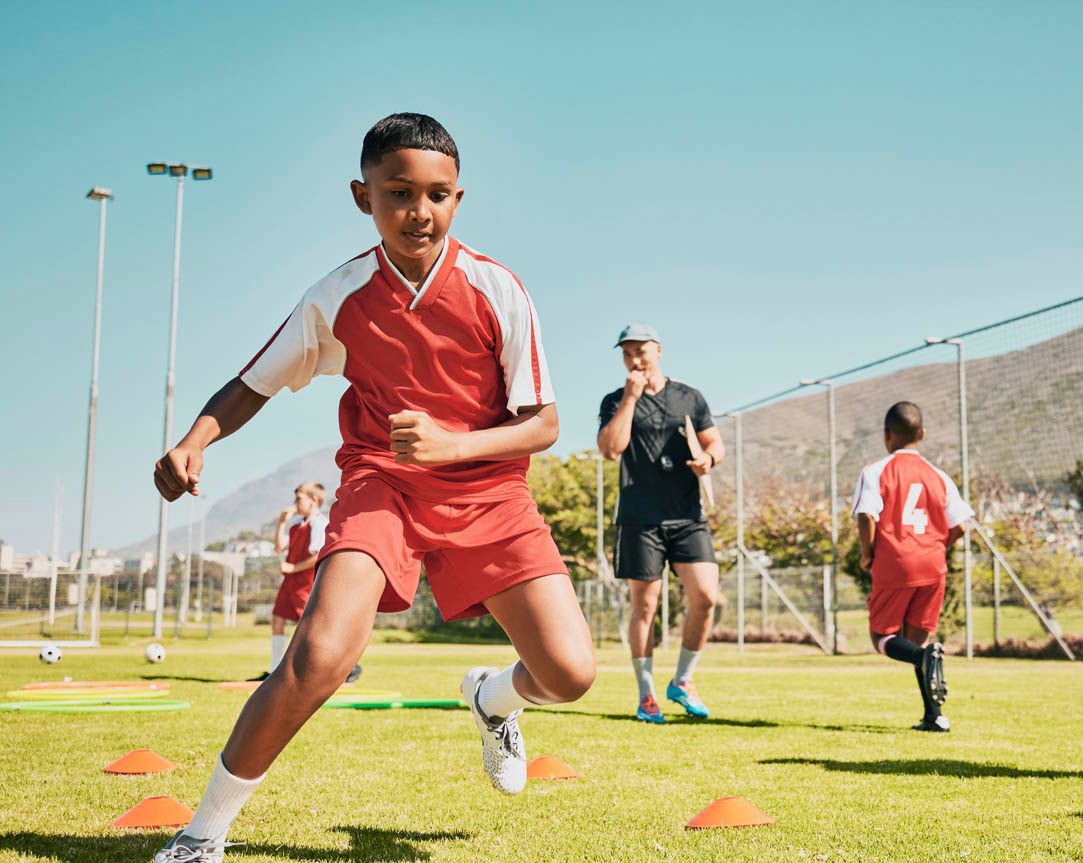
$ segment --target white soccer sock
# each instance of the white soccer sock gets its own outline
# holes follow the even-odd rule
[[[487,677],[481,686],[478,695],[478,703],[483,713],[490,718],[505,718],[514,711],[529,706],[534,703],[525,698],[515,689],[513,681],[513,673],[517,662],[503,670]]]
[[[682,645],[680,651],[677,667],[674,679],[676,683],[686,683],[691,681],[692,675],[696,664],[701,654],[701,651],[693,651],[688,649]]]
[[[641,702],[648,694],[655,695],[653,679],[653,657],[649,657],[639,658],[633,657],[632,661],[639,689],[639,697]]]
[[[233,822],[244,804],[264,777],[247,780],[232,775],[225,766],[220,754],[216,761],[209,784],[189,825],[182,830],[185,834],[198,839],[211,839],[224,841]]]
[[[285,653],[288,642],[286,634],[272,634],[271,639],[271,657],[269,671],[273,672],[281,661]]]

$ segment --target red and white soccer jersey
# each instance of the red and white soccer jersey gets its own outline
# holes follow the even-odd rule
[[[431,467],[396,463],[390,444],[390,415],[409,409],[423,411],[449,431],[466,432],[499,426],[521,407],[553,403],[554,399],[534,306],[512,271],[448,237],[431,274],[416,292],[379,246],[343,265],[313,286],[264,348],[241,372],[241,381],[260,394],[271,396],[286,385],[296,392],[318,374],[344,374],[350,385],[340,400],[339,421],[343,442],[336,459],[343,473],[319,559],[346,551],[364,552],[374,559],[388,580],[378,610],[388,613],[409,608],[416,591],[422,565],[445,621],[486,614],[485,600],[530,579],[568,572],[525,482],[529,458],[466,462]]]
[[[296,518],[291,524],[289,530],[289,542],[285,558],[286,562],[296,564],[317,555],[323,546],[328,519],[321,513],[315,513],[307,519]],[[289,620],[299,621],[314,584],[315,574],[315,566],[306,569],[284,575],[275,602],[272,613],[276,616]]]
[[[934,584],[944,579],[947,573],[946,552],[948,531],[972,517],[974,511],[962,498],[950,477],[927,461],[916,449],[901,449],[863,469],[856,485],[852,513],[854,517],[864,512],[878,521],[872,570],[874,591]]]
[[[542,345],[538,318],[530,297],[512,271],[449,237],[428,279],[416,291],[378,246],[344,264],[311,287],[271,339],[239,374],[243,383],[268,398],[285,386],[297,392],[319,374],[343,374],[350,385],[340,400],[339,421],[343,442],[336,458],[345,482],[375,475],[404,494],[435,502],[483,502],[509,499],[528,492],[525,477],[530,459],[466,462],[430,468],[397,463],[390,447],[389,415],[410,409],[427,412],[442,427],[459,432],[496,427],[522,406],[551,404],[555,399]]]

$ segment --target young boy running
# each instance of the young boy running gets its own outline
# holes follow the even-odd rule
[[[948,694],[942,666],[943,647],[938,643],[924,644],[939,622],[947,573],[946,551],[963,535],[962,525],[974,514],[949,476],[921,457],[918,448],[925,435],[921,412],[917,405],[903,401],[892,406],[885,417],[884,440],[889,456],[863,468],[855,489],[853,509],[861,546],[861,567],[872,574],[872,588],[868,598],[870,637],[879,653],[914,666],[924,705],[923,721],[912,727],[920,731],[947,732],[951,725],[939,709]]]
[[[455,143],[438,121],[420,114],[395,114],[380,121],[364,136],[360,179],[350,183],[357,207],[372,218],[383,242],[317,281],[252,362],[212,397],[184,439],[156,464],[155,485],[168,501],[198,490],[205,447],[242,427],[282,386],[297,391],[318,374],[342,374],[349,383],[339,405],[341,482],[318,559],[316,583],[283,661],[245,704],[193,819],[156,856],[154,861],[221,861],[227,832],[242,806],[292,736],[336,689],[367,644],[377,611],[397,612],[411,606],[422,563],[445,620],[491,614],[507,633],[520,658],[506,669],[470,669],[460,685],[482,737],[483,765],[493,786],[507,794],[520,793],[526,782],[526,753],[517,719],[524,706],[575,701],[590,688],[596,674],[591,637],[559,553],[525,483],[530,454],[550,447],[558,435],[557,414],[534,306],[517,278],[505,268],[447,235],[463,191],[458,185],[459,159]]]
[[[286,623],[299,621],[313,586],[318,554],[324,543],[327,520],[321,510],[326,497],[325,487],[319,482],[306,482],[296,488],[294,503],[279,514],[275,529],[275,551],[286,555],[281,567],[283,579],[276,596],[271,618],[271,656],[269,670],[252,680],[261,681],[269,677],[282,659],[287,645]],[[353,682],[361,673],[360,667],[355,665],[346,679],[347,683]]]

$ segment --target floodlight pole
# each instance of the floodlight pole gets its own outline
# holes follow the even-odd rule
[[[838,516],[837,447],[836,443],[837,433],[835,389],[833,381],[827,380],[802,379],[799,383],[803,386],[819,385],[826,388],[827,401],[829,449],[829,495],[831,531],[831,562],[828,589],[830,596],[830,608],[825,610],[824,629],[830,629],[832,655],[838,655],[838,581],[839,559],[838,543],[839,531]]]
[[[735,486],[736,508],[736,532],[738,552],[737,559],[737,641],[739,654],[744,652],[745,630],[745,562],[744,555],[741,551],[744,547],[744,477],[742,419],[740,413],[733,414],[735,434]]]
[[[169,342],[167,368],[162,453],[168,452],[171,446],[175,380],[176,335],[179,298],[180,264],[183,206],[184,180],[188,172],[188,165],[159,163],[147,164],[148,175],[157,176],[174,176],[177,180],[177,190]],[[156,592],[157,598],[154,621],[154,637],[161,637],[162,633],[168,559],[167,547],[168,521],[168,512],[165,499],[159,497],[159,522],[157,552]],[[210,168],[201,167],[192,169],[193,180],[210,180],[213,176]]]
[[[184,176],[180,174],[177,178],[177,189],[169,339],[165,396],[162,453],[168,452],[171,447],[174,399],[176,339],[177,317],[179,298],[181,240],[182,230]],[[167,551],[168,511],[165,499],[159,496],[159,520],[157,550],[156,595],[153,634],[155,638],[162,638],[168,557]]]
[[[89,537],[93,481],[93,473],[98,392],[101,316],[103,285],[107,205],[113,197],[111,190],[100,187],[93,187],[86,197],[100,202],[99,215],[98,258],[90,392],[89,399],[80,546],[78,594],[75,627],[76,632],[82,634],[84,630],[84,618],[89,566]]]
[[[945,344],[955,346],[957,353],[958,395],[959,405],[961,492],[964,501],[970,506],[968,426],[968,416],[964,345],[960,338],[926,338],[926,344]],[[972,571],[972,557],[970,535],[970,524],[969,519],[964,524],[964,594],[965,616],[965,640],[966,656],[969,661],[973,659]]]

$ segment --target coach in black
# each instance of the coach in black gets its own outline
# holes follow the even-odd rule
[[[620,493],[617,516],[618,534],[614,558],[617,578],[628,579],[631,589],[630,649],[639,687],[638,719],[659,724],[665,722],[654,689],[652,669],[653,623],[661,592],[662,571],[667,559],[684,588],[686,607],[681,650],[676,673],[667,687],[667,698],[681,705],[691,716],[704,717],[710,715],[691,683],[694,666],[705,644],[717,600],[719,576],[713,546],[700,501],[699,480],[723,459],[724,448],[706,401],[698,390],[663,376],[660,367],[662,348],[655,328],[640,322],[627,325],[617,340],[628,373],[624,386],[604,396],[600,410],[599,450],[606,459],[621,458]],[[689,416],[704,454],[694,459],[685,436],[685,417]]]

